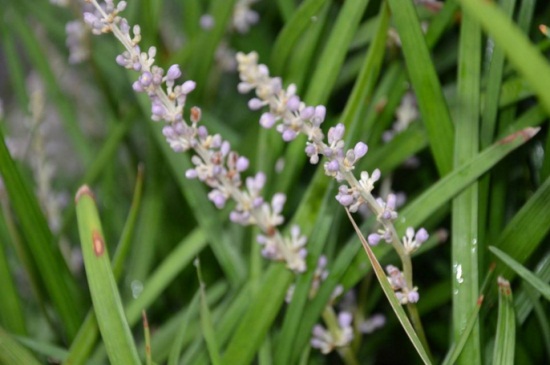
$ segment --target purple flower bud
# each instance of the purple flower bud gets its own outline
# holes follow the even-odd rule
[[[208,135],[208,133],[207,128],[203,126],[199,126],[197,129],[197,134],[200,139],[206,139]]]
[[[244,82],[240,82],[237,87],[239,93],[243,94],[247,93],[253,89],[253,87],[251,84]]]
[[[310,106],[309,106],[305,108],[300,112],[300,118],[304,120],[309,120],[314,114],[314,108]]]
[[[194,169],[188,169],[185,173],[186,178],[190,179],[194,179],[197,178],[198,175],[196,170]]]
[[[181,89],[182,93],[186,95],[193,91],[195,89],[196,85],[195,81],[189,80],[187,81],[186,81],[181,85]]]
[[[375,182],[379,180],[381,176],[380,170],[378,169],[376,169],[372,172],[371,177],[372,181]]]
[[[419,295],[417,291],[410,291],[409,293],[408,291],[407,298],[409,303],[417,303],[419,300]]]
[[[386,208],[393,211],[396,207],[396,195],[394,194],[388,194],[386,205]]]
[[[226,198],[220,191],[216,190],[212,190],[208,195],[209,200],[211,200],[218,209],[222,209],[225,205],[226,201]]]
[[[241,156],[237,159],[236,166],[236,170],[240,172],[244,171],[248,168],[249,164],[249,160],[245,157]]]
[[[429,237],[428,233],[427,232],[423,227],[416,232],[415,238],[418,244],[420,244],[426,241]]]
[[[116,10],[117,8],[117,12],[121,12],[125,9],[127,4],[126,1],[120,1],[117,5]]]
[[[186,131],[186,128],[184,124],[180,122],[176,123],[173,126],[175,133],[179,135],[183,135]]]
[[[368,151],[368,147],[365,143],[361,142],[359,142],[355,145],[354,150],[355,158],[358,159],[359,159],[364,156],[367,152]]]
[[[139,82],[140,82],[142,86],[146,87],[150,85],[152,82],[153,76],[150,72],[146,71],[142,73],[139,78]]]
[[[117,55],[116,59],[115,59],[117,64],[124,67],[127,65],[127,62],[126,58],[122,55]]]
[[[145,91],[142,84],[139,81],[135,81],[132,85],[133,90],[136,92],[143,92]]]
[[[325,329],[320,325],[315,325],[312,330],[313,337],[314,336],[318,338],[323,338],[325,335]]]
[[[288,109],[293,112],[298,110],[300,105],[300,99],[298,96],[294,95],[288,99],[287,104]]]
[[[181,72],[179,66],[180,65],[175,64],[171,66],[170,67],[167,72],[166,76],[167,80],[173,81],[174,80],[180,77],[182,73]]]
[[[328,135],[328,140],[330,144],[336,143],[338,141],[342,139],[345,132],[345,127],[342,123],[338,123],[335,127],[331,127],[329,130]]]
[[[338,316],[338,322],[341,328],[345,328],[350,326],[352,322],[353,318],[351,314],[351,313],[343,311],[344,312],[340,312]]]
[[[326,114],[326,110],[325,106],[321,105],[319,105],[315,107],[314,118],[314,124],[319,125],[324,121]]]
[[[355,200],[352,195],[346,194],[340,194],[336,195],[336,199],[341,205],[346,207],[354,203],[355,201]]]
[[[368,243],[372,246],[377,246],[380,241],[381,237],[379,234],[373,233],[374,234],[370,234],[367,238]]]
[[[256,98],[251,98],[248,103],[248,107],[252,110],[258,110],[263,107],[264,104],[260,99]]]
[[[318,260],[318,262],[317,267],[321,269],[325,268],[327,265],[328,260],[327,259],[325,255],[321,255]]]
[[[152,104],[152,114],[154,115],[162,118],[165,114],[166,110],[164,106],[159,102],[156,102]]]
[[[133,66],[133,70],[137,72],[141,71],[142,67],[141,63],[139,62],[134,62],[132,68]]]
[[[313,144],[308,144],[305,149],[306,155],[308,156],[312,156],[318,154],[316,146]]]
[[[169,137],[173,138],[176,135],[173,128],[172,127],[167,125],[163,127],[162,132],[165,137]]]
[[[231,151],[230,143],[227,141],[223,141],[220,148],[220,151],[224,157],[225,156]]]
[[[262,196],[254,198],[254,199],[252,203],[253,208],[258,208],[262,205],[264,201],[262,197],[260,197]]]
[[[329,172],[338,172],[339,170],[339,164],[337,160],[331,160],[325,164],[325,169]]]
[[[275,212],[280,213],[283,209],[284,205],[286,201],[286,195],[282,193],[277,193],[273,196],[272,201],[272,207],[274,211]]]
[[[93,26],[94,24],[98,19],[96,15],[92,13],[88,12],[84,12],[83,15],[85,23],[90,24],[88,25]]]
[[[290,129],[285,129],[282,134],[282,138],[285,142],[289,142],[295,139],[297,135],[297,134],[294,130]]]
[[[273,127],[276,121],[276,119],[274,115],[270,113],[266,112],[267,113],[263,113],[260,119],[260,125],[265,128],[268,129]]]

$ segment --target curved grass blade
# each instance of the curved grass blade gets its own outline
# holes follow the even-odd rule
[[[95,202],[91,192],[87,186],[83,186],[78,191],[75,199],[77,208],[77,216],[82,250],[88,283],[99,327],[111,364],[116,365],[123,365],[140,364],[137,352],[128,323],[125,316],[120,297],[111,267],[104,237]]]
[[[546,180],[507,224],[505,228],[495,242],[495,246],[506,253],[520,264],[526,261],[539,245],[550,230],[550,216],[548,213],[548,206],[550,206],[550,177]],[[500,266],[497,269],[499,275],[509,278],[511,278],[512,273],[509,268]],[[514,229],[521,226],[521,230]]]
[[[40,365],[40,362],[26,349],[22,346],[7,333],[4,329],[0,327],[0,364],[5,365]]]
[[[479,313],[485,298],[485,294],[493,277],[495,267],[493,264],[489,269],[481,289],[480,295],[477,300],[475,305],[472,310],[464,327],[463,331],[457,341],[450,348],[442,364],[443,365],[448,365],[455,364],[464,347],[470,336],[470,334],[473,329],[475,324],[478,323]]]
[[[268,330],[276,316],[284,300],[288,286],[293,278],[293,274],[282,264],[279,264],[271,266],[265,274],[254,302],[252,302],[236,331],[232,337],[222,358],[222,364],[247,364],[251,362],[255,354],[262,344],[265,336]]]
[[[82,319],[82,307],[80,301],[80,295],[74,278],[69,271],[60,251],[53,243],[54,239],[36,198],[28,185],[19,172],[6,147],[3,132],[0,127],[0,171],[10,200],[22,227],[22,233],[25,238],[32,260],[38,269],[47,292],[56,310],[62,321],[63,326],[69,339],[74,338]]]
[[[168,365],[178,365],[180,357],[189,325],[192,316],[198,309],[200,297],[200,293],[198,292],[194,296],[189,305],[187,309],[187,313],[182,317],[182,321],[179,326],[180,328],[172,345],[170,352],[168,361]]]
[[[277,349],[274,359],[274,364],[279,364],[281,365],[291,363],[290,359],[293,349],[296,345],[296,338],[301,321],[308,312],[306,308],[312,279],[315,270],[310,269],[307,273],[298,277],[292,300],[287,309],[281,331],[280,339],[277,344]],[[312,234],[309,239],[310,242],[322,242],[328,235],[331,224],[334,220],[334,214],[327,214],[325,215],[320,215],[314,229]],[[308,268],[315,267],[319,253],[310,251],[308,251],[308,256],[312,255],[312,257],[308,257]],[[327,211],[325,204],[323,211]]]
[[[373,252],[353,218],[346,208],[346,212],[359,238],[372,266],[378,280],[393,310],[406,333],[422,360],[426,364],[430,364],[432,363],[429,356],[416,333],[389,283],[386,275],[384,271]]]
[[[283,68],[292,49],[294,49],[294,45],[298,40],[300,36],[311,23],[311,20],[321,8],[326,1],[327,0],[305,0],[295,12],[289,21],[285,24],[284,28],[280,31],[274,44],[272,50],[271,62],[270,63],[274,74],[279,74],[283,73]]]
[[[541,128],[527,128],[502,139],[478,154],[468,162],[458,167],[451,173],[441,179],[435,184],[403,209],[399,215],[406,219],[396,222],[396,229],[400,231],[408,226],[416,226],[422,223],[435,211],[493,166],[512,151],[525,143],[537,133]]]
[[[114,279],[118,282],[121,276],[129,249],[131,245],[132,237],[138,214],[142,196],[144,175],[144,166],[139,164],[135,187],[129,214],[124,227],[112,261]],[[95,314],[92,309],[87,315],[75,339],[70,345],[69,354],[64,362],[65,365],[82,363],[88,358],[93,346],[97,340],[98,334],[97,322]]]
[[[388,2],[393,16],[393,20],[399,34],[402,44],[402,49],[405,57],[408,73],[417,98],[418,104],[428,135],[433,156],[441,177],[452,171],[453,142],[453,126],[447,105],[423,34],[420,25],[413,2],[396,0],[389,0]]]
[[[21,301],[19,300],[20,296],[16,288],[14,277],[11,272],[6,252],[8,245],[3,242],[0,242],[0,288],[2,288],[2,300],[0,300],[0,324],[7,329],[10,333],[24,335],[27,333],[25,318]]]
[[[62,361],[67,358],[68,353],[65,349],[49,343],[40,342],[36,340],[31,338],[18,336],[13,336],[17,341],[35,353],[40,355],[47,356],[48,360],[53,363],[54,362]]]
[[[490,245],[489,250],[516,273],[526,281],[534,288],[544,297],[550,302],[550,286],[520,264],[519,262],[515,260],[509,255],[503,251],[496,247]]]
[[[145,360],[146,365],[152,365],[152,354],[151,341],[149,324],[147,316],[145,310],[143,310],[142,313],[142,319],[144,331],[145,349],[145,354],[146,362]]]
[[[498,46],[504,51],[510,62],[525,78],[530,84],[533,90],[538,97],[545,110],[550,114],[550,95],[548,92],[548,85],[550,85],[550,65],[536,47],[530,42],[526,36],[505,14],[495,3],[491,2],[471,0],[458,0],[464,9],[466,11],[478,20],[482,26],[490,35]]]
[[[512,365],[514,364],[516,318],[513,303],[512,291],[509,282],[500,276],[498,280],[499,292],[499,298],[498,315],[496,337],[493,355],[493,364]]]
[[[479,294],[478,242],[479,236],[478,218],[479,206],[479,184],[475,181],[452,200],[451,228],[452,272],[452,299],[453,328],[455,340],[460,338],[471,312],[475,309],[475,301]],[[481,56],[481,29],[478,23],[466,13],[462,18],[460,30],[457,88],[458,106],[455,119],[454,164],[455,169],[478,154],[479,147]],[[458,360],[459,364],[470,365],[481,364],[481,352],[480,323],[476,321]]]
[[[201,327],[208,351],[210,360],[213,365],[219,365],[221,364],[219,348],[218,342],[214,328],[211,313],[207,301],[205,290],[205,284],[202,278],[200,265],[200,261],[196,258],[195,263],[200,289],[200,313]]]

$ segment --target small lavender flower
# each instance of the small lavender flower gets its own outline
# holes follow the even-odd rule
[[[389,265],[385,268],[388,275],[388,280],[392,287],[397,297],[401,304],[414,303],[418,302],[419,298],[419,295],[416,287],[412,288],[409,288],[405,279],[402,272],[393,265]]]
[[[429,238],[427,231],[423,228],[419,229],[416,233],[412,227],[408,227],[406,230],[406,234],[402,240],[406,252],[410,254],[418,249],[421,245],[423,243]]]
[[[214,19],[212,15],[209,14],[205,14],[201,16],[199,22],[200,23],[200,27],[204,30],[209,30],[213,28],[215,23],[214,24]]]
[[[238,32],[242,34],[247,33],[252,25],[256,24],[259,20],[259,14],[255,11],[250,9],[251,5],[259,1],[260,0],[239,0],[235,5],[233,12],[232,21],[233,28]]]
[[[195,87],[195,82],[189,80],[179,84],[175,81],[182,75],[178,65],[171,65],[167,71],[155,65],[156,48],[150,47],[145,53],[139,46],[141,35],[139,26],[130,27],[126,19],[118,15],[127,6],[123,0],[115,6],[112,0],[106,0],[100,5],[94,0],[86,0],[94,5],[94,11],[84,13],[84,19],[91,27],[94,34],[112,32],[125,47],[125,51],[116,58],[116,63],[141,74],[133,84],[133,89],[137,92],[146,93],[151,101],[151,120],[166,122],[162,132],[171,148],[176,152],[194,151],[195,155],[190,159],[194,167],[185,172],[187,178],[200,180],[211,188],[208,197],[217,208],[223,208],[230,199],[237,203],[230,215],[230,220],[243,225],[255,224],[264,232],[258,236],[258,242],[263,246],[262,255],[268,259],[285,262],[288,268],[298,273],[306,270],[305,258],[307,253],[305,246],[307,239],[300,234],[300,228],[294,225],[290,230],[290,236],[284,237],[277,228],[285,221],[281,214],[286,197],[282,194],[275,194],[270,203],[264,201],[260,193],[265,183],[265,176],[261,173],[246,180],[246,190],[241,190],[242,182],[241,174],[249,167],[249,160],[231,149],[230,143],[217,134],[211,135],[205,127],[199,124],[201,117],[201,111],[198,107],[191,108],[190,123],[185,120],[183,114],[187,96]]]
[[[88,59],[90,55],[90,51],[88,46],[86,42],[86,38],[88,33],[85,23],[80,20],[75,20],[67,23],[65,27],[65,31],[67,35],[66,44],[69,50],[69,64],[76,64],[84,61]]]
[[[402,98],[399,106],[396,111],[396,121],[392,124],[392,129],[384,132],[382,137],[384,142],[388,142],[394,138],[398,134],[402,132],[408,128],[410,124],[416,120],[419,116],[419,113],[414,94],[411,92],[406,92]]]
[[[334,349],[344,347],[349,345],[353,339],[353,329],[352,324],[353,318],[351,313],[343,311],[338,314],[338,327],[327,329],[320,325],[315,325],[312,331],[313,336],[310,342],[312,347],[320,350],[322,354],[327,354],[334,350]]]
[[[378,329],[384,326],[386,322],[386,317],[382,314],[374,314],[369,318],[358,325],[358,330],[363,333],[368,334],[372,333]]]

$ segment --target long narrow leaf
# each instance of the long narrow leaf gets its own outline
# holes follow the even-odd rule
[[[511,365],[514,364],[514,355],[516,343],[515,341],[516,333],[515,335],[516,320],[510,283],[500,276],[498,280],[499,292],[499,298],[498,315],[496,337],[493,355],[493,364]]]
[[[121,365],[140,364],[137,352],[128,323],[126,319],[114,276],[112,271],[106,244],[94,199],[90,190],[87,186],[82,186],[77,193],[76,199],[80,238],[87,278],[101,335],[105,344],[110,361],[114,365]]]
[[[386,275],[384,271],[356,223],[347,209],[346,211],[349,218],[359,238],[377,277],[378,281],[392,308],[402,326],[422,360],[426,364],[431,364],[430,358],[417,335],[399,301],[389,283]]]
[[[14,210],[22,227],[22,233],[26,240],[32,259],[40,272],[45,286],[56,310],[61,319],[69,338],[74,338],[82,318],[82,309],[80,298],[75,281],[71,275],[59,249],[53,245],[54,239],[37,200],[27,182],[23,178],[16,167],[5,144],[5,138],[0,128],[0,172]]]
[[[550,65],[535,46],[529,41],[525,35],[497,6],[494,2],[490,2],[473,0],[458,0],[465,10],[479,21],[482,26],[491,36],[499,47],[501,47],[510,61],[514,66],[529,82],[546,111],[550,114],[550,95],[548,92],[548,86],[550,83]]]
[[[40,362],[27,350],[22,346],[0,327],[0,365],[40,365]]]

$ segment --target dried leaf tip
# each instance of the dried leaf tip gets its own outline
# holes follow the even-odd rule
[[[541,128],[539,127],[529,127],[524,129],[523,129],[509,135],[503,138],[499,141],[499,144],[505,144],[513,142],[517,137],[521,137],[525,143],[539,132]]]
[[[82,185],[78,190],[75,196],[75,203],[78,203],[82,196],[86,195],[90,196],[95,202],[95,197],[93,193],[90,188],[86,185]]]

